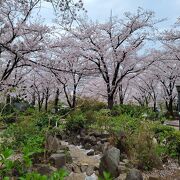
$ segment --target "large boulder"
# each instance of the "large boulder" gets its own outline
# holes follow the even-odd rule
[[[143,180],[143,177],[141,171],[140,171],[136,169],[131,169],[127,175],[125,180]]]
[[[114,147],[112,147],[106,151],[103,155],[100,162],[99,170],[99,174],[102,176],[103,176],[103,172],[105,171],[110,173],[113,177],[118,177],[119,173],[118,166],[120,158],[120,150]]]
[[[55,151],[59,150],[60,146],[60,142],[57,137],[50,135],[46,138],[46,149],[50,152],[57,152]]]
[[[16,109],[22,112],[24,112],[31,106],[26,102],[14,102],[13,105]]]
[[[64,154],[52,154],[49,159],[49,160],[51,164],[52,165],[58,169],[59,169],[66,165],[66,155]]]
[[[86,174],[87,176],[91,176],[94,172],[94,167],[92,166],[88,166],[88,168],[86,170]]]

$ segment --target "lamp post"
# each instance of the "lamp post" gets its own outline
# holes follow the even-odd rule
[[[178,94],[178,109],[179,123],[179,131],[180,129],[180,84],[178,85],[176,85],[176,87]]]

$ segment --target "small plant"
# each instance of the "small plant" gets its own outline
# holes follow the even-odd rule
[[[0,174],[3,176],[8,175],[6,174],[11,173],[12,169],[13,169],[14,165],[13,161],[8,158],[13,154],[13,150],[11,149],[6,148],[2,153],[1,155],[0,153],[0,162],[2,167],[3,165],[3,168],[0,168],[1,170],[0,169]]]
[[[103,178],[101,177],[98,178],[98,180],[113,180],[113,178],[112,178],[110,173],[109,172],[105,172],[104,170],[103,174]]]
[[[49,176],[51,177],[49,177],[45,175],[41,175],[38,173],[34,172],[28,173],[24,176],[19,178],[19,180],[64,180],[65,177],[68,176],[67,170],[66,172],[64,169],[60,169],[59,171],[55,172],[54,173]]]

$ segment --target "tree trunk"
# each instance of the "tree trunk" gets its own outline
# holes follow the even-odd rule
[[[36,99],[35,92],[34,92],[32,96],[32,100],[31,105],[34,106],[35,106]]]
[[[40,94],[38,94],[38,107],[39,113],[41,111],[44,100],[44,93],[43,93],[41,98]]]
[[[60,92],[59,94],[59,89],[57,89],[55,97],[54,104],[55,113],[59,112],[58,111],[58,107],[59,97]]]
[[[75,84],[73,92],[72,104],[72,108],[75,108],[76,106],[76,90],[77,86]]]
[[[169,101],[168,106],[168,111],[171,116],[175,116],[173,114],[173,101],[172,97]]]
[[[114,96],[112,95],[108,95],[108,108],[111,109],[113,108],[114,102]]]
[[[120,85],[119,88],[119,102],[120,106],[122,104],[124,104],[124,99],[122,89],[122,85]]]
[[[49,92],[49,88],[46,89],[45,103],[45,112],[49,111],[48,110],[48,106]]]
[[[157,111],[156,102],[154,102],[153,107],[153,111],[156,112]]]

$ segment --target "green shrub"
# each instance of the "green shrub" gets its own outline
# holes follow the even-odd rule
[[[38,173],[34,172],[28,173],[18,179],[23,180],[64,180],[65,177],[69,175],[68,174],[66,170],[62,169],[59,170],[51,174],[49,177],[45,175],[41,175]]]
[[[99,110],[107,108],[107,107],[106,103],[98,101],[98,100],[90,98],[85,97],[85,98],[78,99],[77,105],[81,110],[83,112],[90,111],[88,110],[95,111],[99,111]]]
[[[2,116],[2,119],[4,123],[8,124],[9,123],[13,123],[17,121],[18,119],[17,114],[15,113],[10,113],[12,114],[7,114]]]
[[[1,148],[5,148],[8,147],[16,150],[17,149],[21,149],[28,141],[31,138],[37,139],[39,136],[42,137],[43,137],[42,131],[41,133],[38,128],[32,124],[29,123],[28,127],[27,124],[15,124],[8,126],[6,130],[5,130],[1,136],[3,137],[3,142],[1,146]]]
[[[154,124],[152,127],[153,132],[154,130],[155,136],[159,144],[159,149],[157,150],[161,150],[163,154],[167,156],[168,155],[174,158],[178,158],[180,154],[180,132],[175,130],[173,127],[171,127],[159,124]]]
[[[96,112],[96,122],[97,128],[99,128],[101,130],[107,130],[109,129],[109,125],[111,118],[110,114],[110,110],[108,109],[101,109],[100,111]]]
[[[75,110],[77,111],[74,111],[70,114],[68,116],[66,120],[67,120],[65,126],[66,130],[68,130],[74,132],[80,132],[81,129],[86,128],[86,120],[85,115],[79,110]]]
[[[164,117],[162,113],[155,112],[151,109],[153,108],[139,106],[135,105],[131,105],[127,104],[128,105],[118,105],[114,106],[111,112],[112,115],[114,116],[118,116],[122,114],[125,114],[131,117],[136,118],[146,119],[155,120],[163,120]]]
[[[54,127],[59,124],[59,117],[55,115],[49,115],[46,113],[38,113],[38,117],[36,114],[35,125],[36,126],[41,130],[44,128],[50,127]]]
[[[71,109],[68,107],[66,107],[60,106],[58,113],[59,115],[67,117],[66,116],[70,113]]]
[[[128,138],[128,142],[130,149],[130,154],[132,161],[139,169],[146,170],[151,170],[154,168],[158,168],[162,167],[162,163],[160,158],[157,152],[156,147],[157,145],[153,143],[153,140],[154,134],[151,130],[150,126],[147,122],[143,122],[136,132],[134,133],[129,137]]]
[[[97,117],[96,112],[92,111],[93,110],[89,110],[84,113],[86,119],[86,123],[89,125],[90,125],[96,122],[97,121]]]

